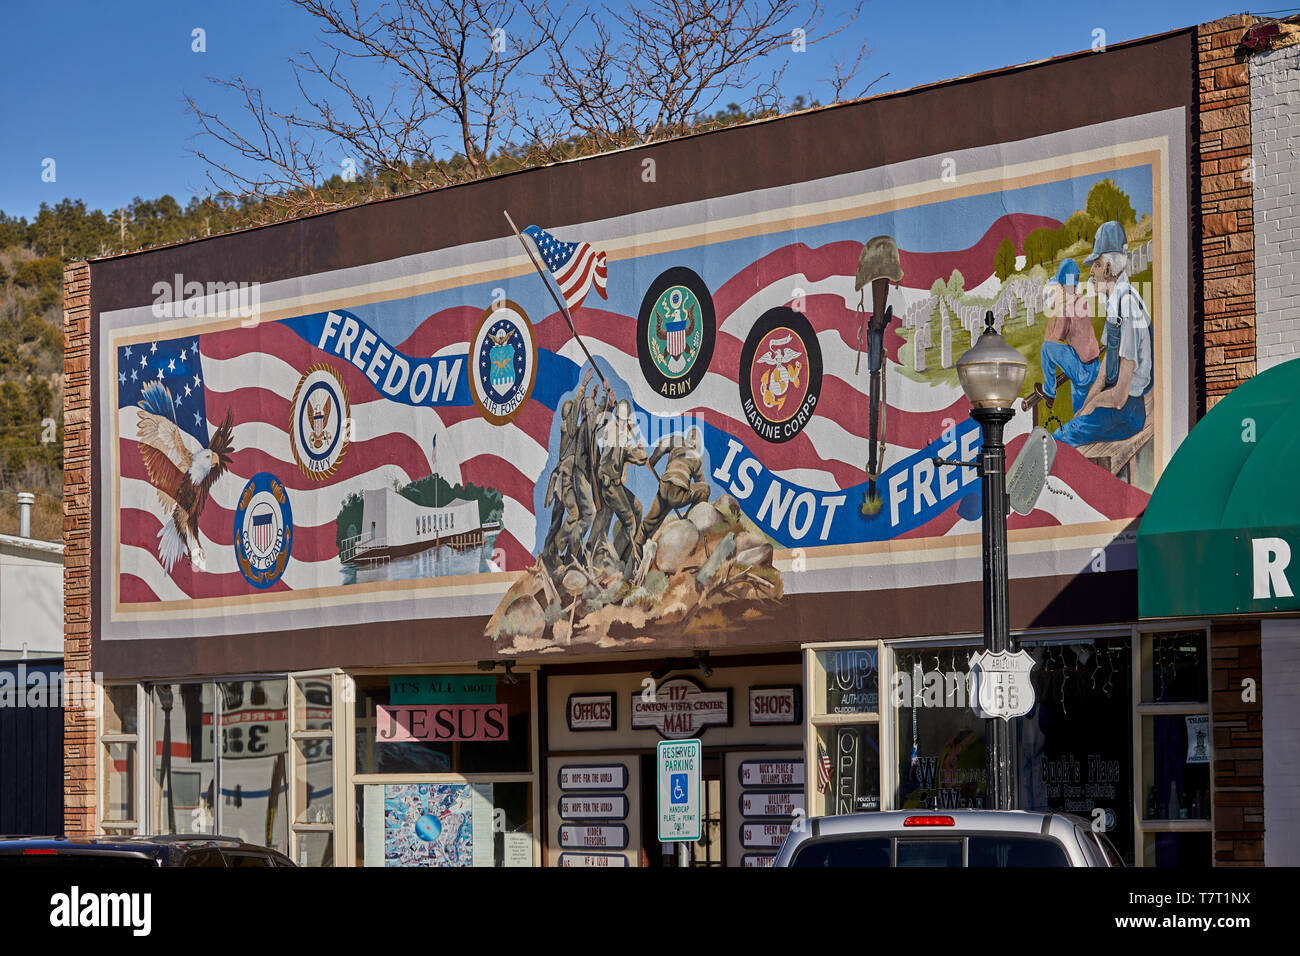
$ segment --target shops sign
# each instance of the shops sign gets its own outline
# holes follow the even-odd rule
[[[751,688],[749,692],[749,724],[754,725],[784,725],[801,723],[802,718],[799,693],[799,688],[791,686],[770,688]]]
[[[693,737],[701,733],[710,726],[728,726],[730,722],[730,690],[709,691],[690,678],[680,677],[662,682],[652,689],[631,698],[631,725],[633,729],[656,729],[664,738],[677,739]]]
[[[986,650],[970,656],[969,663],[974,682],[972,706],[978,716],[985,718],[999,717],[1006,720],[1026,714],[1034,707],[1035,695],[1029,675],[1036,663],[1027,651],[1021,650],[1014,653],[1006,651],[993,652]]]

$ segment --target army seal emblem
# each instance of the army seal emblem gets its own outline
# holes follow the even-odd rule
[[[698,386],[711,361],[716,333],[716,319],[711,294],[701,278],[689,268],[675,267],[664,272],[651,284],[644,297],[638,316],[638,356],[644,379],[662,396],[675,399],[687,395]]]

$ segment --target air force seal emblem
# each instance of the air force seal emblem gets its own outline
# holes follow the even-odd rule
[[[240,572],[248,583],[262,590],[271,586],[282,576],[291,552],[293,537],[292,514],[287,491],[275,475],[262,471],[247,482],[239,498],[234,518],[234,548]]]
[[[686,396],[698,386],[711,361],[716,333],[716,319],[711,294],[701,278],[692,269],[677,267],[665,271],[652,283],[643,300],[638,316],[638,358],[645,380],[662,396],[672,398]]]
[[[496,425],[505,425],[517,415],[532,392],[537,372],[537,349],[530,321],[520,306],[507,300],[485,310],[471,340],[467,372],[473,401],[484,418]]]
[[[1030,678],[1031,672],[1036,663],[1030,654],[1023,649],[1014,653],[1007,651],[973,653],[968,661],[974,684],[971,693],[972,707],[978,716],[984,718],[1000,717],[1006,720],[1027,714],[1034,706],[1035,694]]]
[[[347,393],[340,376],[329,365],[319,364],[310,367],[300,380],[294,394],[291,406],[292,421],[290,431],[291,448],[300,470],[311,479],[320,481],[331,477],[337,469],[351,439],[350,408]]]

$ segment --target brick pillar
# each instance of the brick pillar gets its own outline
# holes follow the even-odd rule
[[[1214,787],[1214,861],[1216,866],[1264,866],[1264,815],[1261,646],[1259,621],[1211,627],[1211,719],[1214,748],[1212,772]],[[1255,680],[1254,701],[1243,701],[1243,679]]]
[[[90,410],[90,267],[85,261],[69,264],[64,273],[65,340],[64,347],[64,492],[63,496],[65,657],[64,666],[68,674],[91,674],[91,501],[92,461]],[[64,708],[64,831],[70,835],[96,832],[96,723],[93,698]]]
[[[1200,281],[1203,300],[1203,326],[1194,345],[1196,363],[1203,374],[1204,389],[1202,413],[1256,371],[1255,294],[1252,178],[1248,178],[1251,156],[1251,108],[1248,63],[1240,52],[1241,37],[1257,21],[1242,13],[1199,26],[1197,51],[1199,80],[1198,155],[1192,159],[1200,164],[1199,215],[1200,224],[1199,247],[1192,263]]]

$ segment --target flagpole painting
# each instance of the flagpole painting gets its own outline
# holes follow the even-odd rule
[[[1154,481],[1158,412],[1151,402],[1133,434],[1111,442],[1071,441],[1072,385],[1054,379],[1063,349],[1052,311],[1066,301],[1105,345],[1106,301],[1088,297],[1086,277],[1061,297],[1049,283],[1066,259],[1086,260],[1097,235],[1094,206],[1121,210],[1127,281],[1151,310],[1152,335],[1161,344],[1158,199],[1169,187],[1159,162],[1120,143],[1109,166],[1025,179],[1007,171],[970,195],[929,187],[885,210],[843,199],[793,225],[772,193],[730,197],[740,214],[722,239],[693,211],[674,207],[632,214],[610,226],[510,227],[534,269],[501,285],[505,259],[487,260],[463,280],[385,298],[328,301],[244,328],[211,321],[190,335],[160,336],[157,324],[110,328],[116,409],[114,614],[172,613],[204,599],[235,613],[309,594],[318,608],[292,626],[313,626],[364,594],[396,618],[466,616],[468,586],[487,641],[503,654],[625,644],[744,628],[781,613],[794,562],[958,543],[979,532],[978,476],[933,465],[933,458],[971,460],[980,441],[953,367],[990,312],[1032,369],[1007,436],[1012,460],[1032,433],[1041,465],[1027,459],[1010,533],[1067,534],[1121,525],[1140,515]]]

